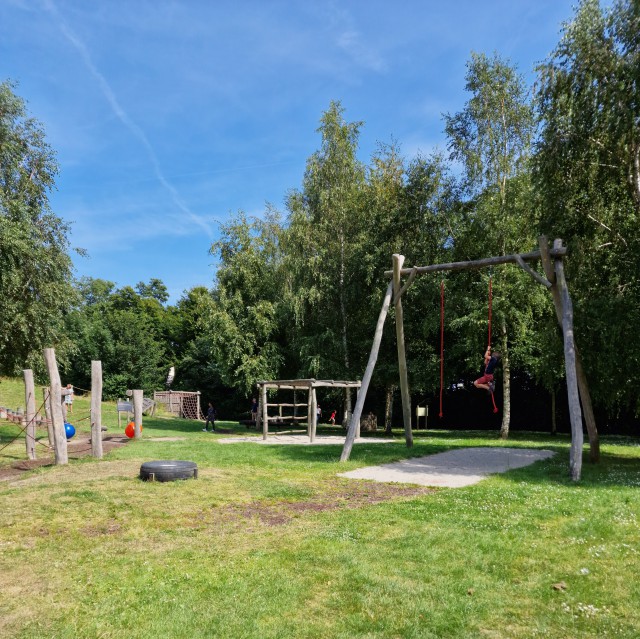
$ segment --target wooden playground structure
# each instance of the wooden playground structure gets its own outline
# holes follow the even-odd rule
[[[313,443],[315,439],[317,424],[317,388],[341,388],[350,393],[351,389],[360,390],[361,381],[339,381],[331,380],[299,379],[297,380],[279,380],[261,381],[257,383],[259,402],[256,427],[259,429],[262,425],[263,440],[267,440],[269,423],[282,423],[283,421],[306,422],[309,441]],[[268,403],[268,390],[293,390],[293,403]],[[303,403],[297,403],[296,398],[298,391],[305,392],[307,401]],[[269,416],[268,408],[278,407],[279,416]],[[287,416],[283,415],[283,408],[293,408],[293,414]],[[297,408],[307,408],[306,415],[297,415]],[[358,418],[354,438],[359,436],[359,427],[360,421]]]
[[[573,322],[573,308],[565,276],[563,260],[567,254],[567,249],[559,238],[555,240],[551,249],[547,237],[541,236],[538,243],[539,250],[527,253],[500,256],[462,262],[403,268],[404,256],[393,254],[393,269],[384,273],[391,279],[386,291],[376,327],[370,356],[349,426],[340,461],[348,461],[357,432],[368,388],[378,356],[385,320],[392,301],[395,309],[398,362],[405,437],[408,448],[414,444],[411,426],[411,402],[408,380],[403,320],[402,297],[418,275],[446,271],[457,271],[490,267],[503,264],[515,264],[550,291],[558,321],[563,334],[565,367],[571,426],[570,471],[573,481],[579,481],[581,473],[583,441],[582,418],[584,414],[590,445],[590,460],[596,462],[599,458],[599,440],[587,382],[580,356],[575,344]],[[538,261],[542,264],[544,276],[529,265]],[[402,284],[403,275],[407,280]]]

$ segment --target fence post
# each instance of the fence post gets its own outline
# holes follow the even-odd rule
[[[141,439],[142,421],[143,395],[143,390],[133,390],[133,401],[134,421],[134,425],[135,439]]]
[[[102,385],[102,372],[101,361],[91,361],[91,437],[92,455],[100,460],[103,456],[102,436],[101,415]]]

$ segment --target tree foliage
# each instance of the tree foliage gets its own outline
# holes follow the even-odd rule
[[[72,263],[69,255],[68,224],[52,212],[49,203],[49,195],[55,184],[57,169],[55,154],[47,142],[41,125],[27,115],[24,101],[14,93],[14,85],[6,82],[0,84],[0,301],[0,373],[13,374],[26,367],[41,369],[42,347],[55,345],[62,358],[69,344],[62,330],[64,313],[76,301],[72,282]]]
[[[213,304],[209,305],[200,322],[210,344],[211,356],[218,364],[218,370],[223,384],[241,393],[250,394],[257,380],[277,377],[283,360],[283,348],[281,314],[284,285],[282,278],[280,243],[281,226],[277,214],[271,211],[266,214],[264,219],[249,219],[242,213],[222,228],[221,238],[213,244],[211,252],[220,258]]]
[[[406,267],[532,251],[541,232],[564,239],[571,251],[566,268],[574,303],[577,339],[593,388],[595,404],[610,411],[640,411],[640,394],[633,382],[640,357],[640,340],[635,337],[640,314],[640,99],[640,7],[634,0],[617,0],[605,11],[596,0],[582,0],[551,56],[539,67],[534,100],[518,69],[498,54],[472,53],[464,80],[468,98],[460,110],[443,118],[450,153],[404,158],[397,142],[380,143],[367,163],[358,156],[363,122],[348,122],[341,102],[332,102],[320,118],[318,148],[308,158],[302,183],[288,193],[283,217],[271,207],[255,219],[241,212],[224,225],[211,251],[219,263],[212,289],[199,287],[186,292],[176,305],[168,305],[168,290],[158,278],[121,288],[106,280],[83,278],[72,289],[66,224],[50,211],[48,199],[58,169],[41,127],[26,115],[24,104],[8,83],[0,85],[0,297],[0,373],[22,369],[45,344],[73,348],[64,373],[75,385],[88,387],[90,359],[102,359],[106,394],[115,396],[134,386],[150,390],[162,386],[169,366],[177,367],[174,387],[200,391],[232,410],[233,397],[244,403],[259,379],[305,377],[356,379],[362,376],[394,252],[404,254]],[[562,380],[562,345],[548,293],[519,268],[505,265],[492,271],[418,278],[403,298],[410,386],[421,401],[435,397],[439,382],[439,327],[440,279],[446,280],[445,383],[475,377],[486,342],[489,275],[493,283],[493,343],[504,352],[504,435],[509,431],[511,381],[523,388],[543,387],[554,396]],[[389,408],[398,377],[392,310],[382,343],[370,403],[385,397]]]
[[[535,184],[541,212],[541,229],[554,237],[562,237],[572,250],[568,265],[575,305],[577,335],[587,369],[600,380],[593,389],[596,402],[614,408],[640,410],[638,395],[633,384],[640,355],[640,342],[629,339],[640,319],[640,237],[638,233],[640,206],[640,7],[634,0],[619,0],[606,12],[593,0],[585,0],[579,5],[574,19],[565,25],[562,39],[548,60],[541,66],[538,105],[541,122],[541,133],[535,160]]]

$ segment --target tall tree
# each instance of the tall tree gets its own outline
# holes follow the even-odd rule
[[[480,257],[528,250],[535,240],[532,218],[528,211],[530,189],[527,168],[534,128],[533,110],[523,78],[512,65],[495,54],[491,58],[474,52],[467,66],[466,87],[471,96],[461,113],[445,116],[445,127],[452,159],[461,163],[464,170],[464,184],[473,206],[467,238],[460,240],[460,246]],[[529,277],[516,271],[503,270],[495,274],[499,284],[494,306],[503,357],[503,379],[504,405],[501,432],[503,438],[508,436],[510,421],[510,372],[511,360],[510,353],[511,333],[517,333],[523,322],[519,320],[522,308],[528,304],[528,296],[517,296],[521,280]],[[486,298],[484,294],[468,297],[471,325],[475,324],[474,316],[482,313]]]
[[[43,347],[55,345],[62,356],[69,343],[64,334],[62,319],[65,312],[75,301],[68,237],[69,225],[53,213],[49,204],[49,194],[54,187],[57,168],[54,152],[46,141],[43,127],[35,120],[28,117],[24,101],[14,93],[15,85],[5,82],[0,84],[0,300],[0,373],[13,374],[26,367],[42,368],[38,364]]]
[[[205,308],[200,323],[209,340],[212,358],[217,364],[222,381],[225,385],[248,395],[259,379],[272,379],[277,376],[283,361],[283,339],[281,318],[285,281],[282,276],[280,238],[282,230],[279,215],[270,209],[263,219],[255,218],[250,220],[243,213],[222,227],[222,237],[212,245],[211,253],[220,259],[214,296],[214,303]]]
[[[586,369],[592,374],[594,402],[612,409],[640,413],[640,394],[629,380],[634,379],[640,355],[640,340],[635,339],[640,312],[640,236],[637,231],[640,217],[640,6],[636,0],[618,0],[605,12],[595,0],[583,0],[578,6],[575,16],[564,28],[562,39],[548,60],[540,67],[538,100],[541,122],[541,132],[535,160],[536,191],[540,196],[541,229],[553,237],[562,237],[572,249],[567,262],[574,300],[577,335]]]
[[[142,299],[130,286],[114,290],[113,282],[85,277],[78,284],[80,303],[65,316],[65,331],[73,341],[72,357],[63,366],[64,374],[79,387],[89,388],[91,371],[90,360],[101,360],[102,364],[105,396],[111,398],[124,395],[126,389],[139,388],[149,391],[160,388],[169,365],[171,344],[167,340],[167,323],[169,314],[156,300]]]
[[[344,110],[340,103],[332,102],[329,108],[322,116],[318,131],[321,136],[321,147],[308,160],[301,191],[292,191],[288,199],[289,216],[288,251],[290,257],[289,266],[294,278],[294,289],[292,298],[299,329],[297,342],[303,374],[349,378],[353,375],[353,360],[354,350],[351,340],[357,315],[351,312],[359,296],[361,284],[356,276],[355,247],[361,242],[365,228],[361,200],[366,171],[356,155],[361,122],[347,123],[344,118]],[[351,408],[348,404],[345,412],[349,413]]]

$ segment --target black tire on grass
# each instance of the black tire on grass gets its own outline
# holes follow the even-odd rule
[[[198,478],[198,472],[197,465],[195,462],[170,460],[166,461],[153,461],[143,463],[140,468],[140,479],[154,481],[165,482],[183,479]]]

